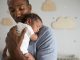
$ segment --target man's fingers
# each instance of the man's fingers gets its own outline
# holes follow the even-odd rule
[[[17,29],[17,26],[14,26],[9,30],[13,31]]]
[[[17,28],[15,25],[14,28],[13,26],[7,34],[6,41],[6,42],[9,41],[14,41],[13,43],[17,44],[16,43],[16,41],[13,40],[18,40],[18,35],[16,30]]]
[[[13,36],[11,35],[16,36],[17,36],[17,26],[14,26],[14,28],[13,26],[7,34],[9,36]]]

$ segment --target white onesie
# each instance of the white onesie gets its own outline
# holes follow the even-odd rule
[[[23,40],[20,48],[23,54],[28,53],[28,48],[31,35],[35,33],[34,32],[31,26],[28,25],[20,22],[17,24],[17,29],[19,34],[21,34],[22,30],[25,28],[26,28],[26,32],[24,36],[24,39]]]

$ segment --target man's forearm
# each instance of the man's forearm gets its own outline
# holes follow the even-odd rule
[[[19,60],[27,60],[27,59],[22,53],[19,48],[16,48],[15,51],[15,57]]]

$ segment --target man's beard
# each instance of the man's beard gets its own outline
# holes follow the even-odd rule
[[[19,17],[18,17],[14,19],[16,22],[16,23],[21,22],[22,22],[23,16]]]

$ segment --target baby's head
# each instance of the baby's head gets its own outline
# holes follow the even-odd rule
[[[22,20],[22,23],[26,23],[26,24],[30,25],[35,33],[39,31],[42,26],[43,25],[42,20],[37,14],[31,13],[29,14],[25,14]]]

